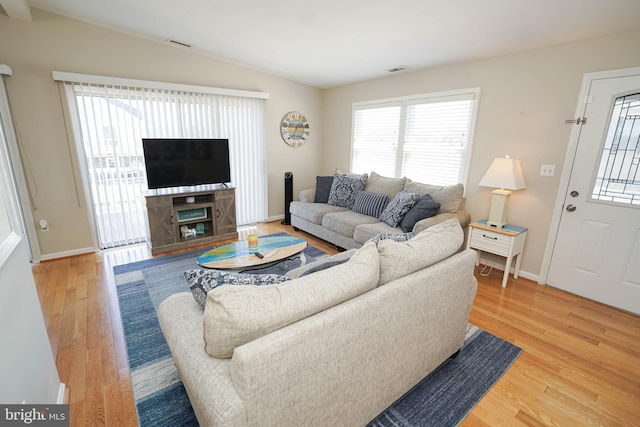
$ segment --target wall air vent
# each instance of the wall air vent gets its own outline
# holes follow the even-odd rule
[[[399,66],[389,69],[388,71],[393,73],[396,72],[407,70],[409,69],[409,67],[404,65],[399,65]]]
[[[178,41],[171,39],[167,39],[168,42],[171,43],[184,47],[190,48],[193,47],[189,44]]]

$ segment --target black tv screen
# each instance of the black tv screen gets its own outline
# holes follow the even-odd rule
[[[229,151],[228,139],[163,139],[143,138],[143,146],[148,188],[153,189],[223,183],[231,182],[230,172]]]

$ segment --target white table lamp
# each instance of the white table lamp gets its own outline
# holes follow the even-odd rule
[[[492,201],[488,220],[487,224],[493,227],[498,227],[502,228],[507,222],[508,205],[511,192],[510,190],[518,190],[526,188],[526,186],[521,166],[519,161],[511,158],[508,155],[503,158],[496,158],[479,183],[480,186],[497,188],[492,193]]]

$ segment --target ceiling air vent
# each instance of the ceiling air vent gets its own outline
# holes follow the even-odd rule
[[[407,70],[409,69],[409,67],[404,65],[399,65],[399,66],[389,69],[388,71],[393,73],[396,72]]]
[[[193,47],[189,44],[178,41],[172,39],[168,39],[167,41],[174,44],[184,47],[190,48]]]

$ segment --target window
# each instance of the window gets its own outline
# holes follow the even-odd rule
[[[231,184],[236,187],[236,218],[239,225],[263,221],[267,215],[266,137],[264,133],[265,100],[269,94],[109,78],[54,72],[54,78],[62,82],[66,97],[84,183],[90,198],[99,248],[106,248],[145,241],[146,208],[143,194],[147,187],[141,138],[228,138],[231,164]]]
[[[353,130],[351,160],[351,171],[355,173],[375,172],[385,176],[396,177],[405,176],[413,180],[436,185],[448,185],[465,182],[470,154],[476,106],[479,95],[479,89],[466,90],[354,104],[353,109]]]
[[[596,200],[635,205],[640,205],[640,172],[639,168],[640,158],[640,92],[615,99],[608,130],[602,151],[596,180],[593,186],[592,199]]]

